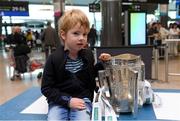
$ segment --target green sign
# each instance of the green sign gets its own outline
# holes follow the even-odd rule
[[[98,3],[93,3],[89,4],[89,12],[100,12],[100,4]]]

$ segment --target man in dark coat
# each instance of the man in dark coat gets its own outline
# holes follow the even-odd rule
[[[58,39],[58,37],[55,29],[51,26],[51,22],[48,22],[47,25],[47,27],[44,31],[42,37],[42,41],[44,45],[45,52],[46,58],[47,60],[47,56],[48,57],[51,52],[52,54],[52,51],[54,51],[56,47]]]
[[[96,42],[97,37],[97,33],[95,28],[94,27],[94,23],[91,28],[89,33],[88,34],[88,41],[90,45],[90,47],[94,47]]]

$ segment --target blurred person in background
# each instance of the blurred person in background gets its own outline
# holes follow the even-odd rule
[[[56,48],[57,43],[58,39],[58,37],[55,29],[53,27],[52,29],[51,22],[49,22],[47,23],[47,27],[43,32],[42,36],[42,40],[44,47],[45,54],[46,60],[48,58],[49,54],[53,52]]]
[[[21,28],[17,26],[16,28],[15,26],[15,31],[13,37],[13,41],[15,45],[13,48],[13,52],[15,65],[15,72],[12,78],[10,79],[13,80],[16,78],[14,77],[20,77],[21,79],[21,75],[19,74],[27,72],[27,61],[29,58],[27,54],[30,53],[31,50],[30,49],[27,44],[25,36],[21,33]]]
[[[90,45],[90,47],[94,47],[96,42],[97,36],[97,32],[95,28],[94,29],[94,25],[93,23],[90,29],[90,32],[88,34],[88,41]]]

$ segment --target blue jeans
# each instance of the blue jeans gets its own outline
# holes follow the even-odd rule
[[[48,116],[48,121],[90,121],[92,109],[92,104],[90,100],[86,98],[82,99],[85,101],[86,105],[86,109],[82,110],[74,109],[67,108],[60,105],[56,104],[52,102],[49,103]]]

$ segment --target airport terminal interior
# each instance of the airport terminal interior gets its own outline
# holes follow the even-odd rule
[[[46,99],[38,98],[42,96],[40,91],[41,83],[41,76],[45,62],[45,54],[41,41],[39,45],[37,39],[34,39],[35,42],[31,45],[31,52],[28,54],[29,58],[26,72],[16,76],[14,69],[13,50],[5,41],[7,36],[11,34],[13,26],[19,26],[22,32],[31,32],[35,35],[35,31],[40,34],[41,30],[45,29],[48,21],[51,21],[53,28],[56,28],[56,22],[57,22],[54,9],[57,4],[64,5],[65,10],[73,8],[77,8],[83,10],[87,15],[91,25],[95,24],[97,35],[96,43],[92,48],[110,47],[114,47],[119,49],[123,48],[124,50],[119,54],[132,52],[132,50],[128,51],[124,51],[132,48],[137,50],[138,48],[150,48],[150,56],[146,54],[146,50],[145,50],[141,60],[148,59],[150,60],[145,61],[145,78],[151,85],[151,87],[161,99],[160,103],[164,104],[165,106],[161,108],[153,107],[147,107],[142,111],[138,111],[137,118],[139,120],[180,120],[180,111],[177,106],[180,106],[177,101],[180,101],[180,0],[164,0],[168,2],[163,3],[163,0],[159,0],[157,3],[149,2],[150,0],[144,0],[150,3],[146,5],[146,8],[149,4],[153,5],[152,10],[147,10],[149,12],[143,12],[147,9],[143,8],[143,0],[136,0],[132,1],[133,0],[122,0],[120,6],[125,10],[119,10],[123,13],[121,17],[112,18],[113,23],[109,23],[112,21],[105,21],[106,17],[114,17],[120,13],[116,12],[113,16],[106,13],[102,17],[103,9],[105,12],[105,7],[109,7],[111,9],[109,12],[113,12],[112,6],[117,10],[117,6],[112,3],[110,7],[110,0],[62,0],[61,2],[57,0],[28,0],[29,14],[28,16],[7,16],[0,10],[1,23],[0,59],[0,121],[9,120],[46,120],[45,114],[47,113],[47,104],[44,104]],[[127,17],[125,11],[128,11],[130,6],[134,13],[135,12],[142,17],[139,13],[145,13],[145,18],[136,20],[145,21],[145,25],[140,25],[144,22],[138,23],[138,28],[143,29],[145,33],[141,33],[143,37],[136,37],[139,39],[144,38],[144,40],[133,43],[134,41],[131,36],[135,29],[131,30],[134,26],[130,24],[136,19],[130,20],[131,12],[127,13]],[[157,28],[161,26],[168,31],[168,34],[159,39],[159,35],[155,35],[154,40],[150,40],[152,36],[147,32],[155,22]],[[90,11],[90,4],[100,5],[100,7],[93,11]],[[176,26],[178,33],[172,32],[171,31],[170,25]],[[124,118],[121,114],[122,119],[134,120],[134,118],[126,116]],[[35,108],[40,108],[34,111],[31,107],[27,109],[32,103]],[[120,22],[122,29],[116,29],[116,23],[118,26]],[[112,42],[108,42],[112,35],[114,36]],[[167,110],[174,113],[168,113],[161,110]],[[117,30],[124,34],[119,34],[113,29]],[[30,68],[34,63],[35,65],[34,69]],[[102,29],[109,29],[109,33]],[[123,19],[118,22],[114,19]],[[120,42],[115,40],[120,37]],[[38,100],[38,105],[33,103]],[[128,18],[129,23],[125,23]],[[175,27],[171,27],[173,32]],[[43,103],[39,101],[43,99]],[[163,102],[163,100],[167,100],[167,102]],[[150,108],[150,112],[146,111]],[[37,11],[41,14],[36,14]],[[158,40],[155,40],[157,36]],[[144,110],[145,114],[142,114]],[[118,44],[121,46],[116,46]],[[141,53],[143,53],[140,49]]]

